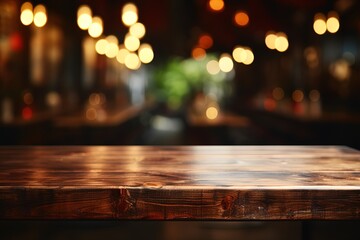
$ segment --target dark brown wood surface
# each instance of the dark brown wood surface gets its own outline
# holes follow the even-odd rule
[[[360,152],[346,147],[328,146],[13,146],[0,148],[0,219],[160,219],[251,220],[308,219],[360,219]]]

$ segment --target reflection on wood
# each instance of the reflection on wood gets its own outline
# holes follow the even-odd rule
[[[31,147],[0,147],[0,218],[5,219],[166,219],[210,219],[227,220],[250,219],[360,219],[360,152],[349,148],[328,146],[165,146],[159,147],[141,146],[33,146]]]

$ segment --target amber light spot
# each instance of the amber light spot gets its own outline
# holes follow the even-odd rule
[[[224,9],[224,5],[225,5],[223,0],[210,0],[208,4],[209,7],[211,11],[216,11],[214,12],[222,11]]]
[[[206,116],[209,120],[213,120],[217,118],[218,116],[218,109],[215,107],[211,107],[207,108],[206,112]]]
[[[304,94],[303,91],[296,89],[298,90],[296,90],[292,93],[292,97],[293,101],[298,103],[302,102],[304,98]]]
[[[208,49],[212,47],[213,45],[213,40],[211,36],[207,34],[204,34],[200,36],[198,42],[199,47],[200,47],[204,49]]]
[[[275,100],[271,98],[266,98],[264,101],[264,109],[268,111],[274,111],[276,109],[276,105],[277,105]]]
[[[195,60],[199,60],[204,59],[206,55],[206,51],[202,48],[198,47],[195,47],[192,51],[192,56]]]
[[[247,25],[248,25],[249,21],[249,17],[247,13],[242,11],[240,11],[236,13],[234,17],[234,20],[237,25],[243,27]]]

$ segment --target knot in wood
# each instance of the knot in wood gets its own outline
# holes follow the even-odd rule
[[[234,197],[232,196],[229,195],[225,196],[221,203],[221,205],[223,210],[227,210],[231,209],[234,203]]]

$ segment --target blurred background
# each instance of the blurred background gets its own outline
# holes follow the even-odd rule
[[[128,144],[146,145],[177,144],[341,144],[360,149],[360,86],[359,58],[360,54],[360,2],[353,0],[237,0],[195,0],[191,1],[171,0],[143,1],[102,0],[38,0],[28,1],[0,0],[0,143],[4,145],[21,144],[105,144],[109,145]]]

